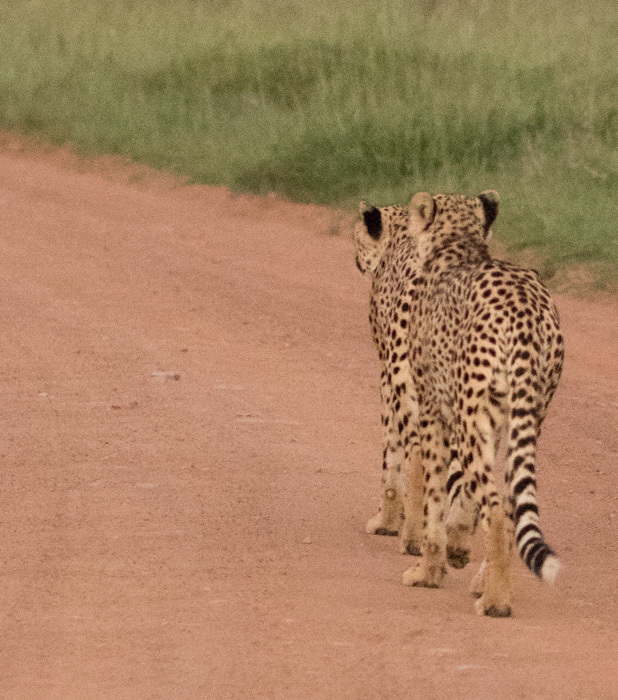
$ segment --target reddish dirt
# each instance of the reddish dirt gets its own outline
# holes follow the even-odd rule
[[[86,164],[63,154],[12,151],[6,141],[0,155],[0,248],[2,432],[0,696],[13,699],[157,698],[372,699],[378,698],[599,699],[618,697],[618,306],[558,298],[567,346],[565,374],[544,429],[540,454],[540,503],[546,539],[560,552],[564,567],[556,588],[544,587],[517,562],[514,619],[477,618],[466,590],[481,554],[464,571],[452,571],[440,591],[403,588],[399,578],[412,560],[397,554],[395,539],[364,535],[364,524],[377,507],[380,449],[378,367],[367,324],[368,283],[355,270],[349,238],[332,234],[333,214],[319,208],[231,195],[224,190],[183,186],[136,169]]]

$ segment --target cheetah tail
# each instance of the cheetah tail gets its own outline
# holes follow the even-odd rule
[[[539,524],[539,514],[537,502],[535,471],[537,438],[539,431],[537,412],[526,399],[528,390],[517,383],[511,390],[511,405],[507,460],[508,477],[515,529],[515,541],[521,558],[528,568],[539,578],[553,584],[560,569],[560,561],[554,552],[545,542]]]

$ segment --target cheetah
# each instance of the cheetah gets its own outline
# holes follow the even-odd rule
[[[490,190],[474,196],[416,193],[407,207],[360,207],[360,218],[354,230],[356,266],[372,279],[369,321],[380,361],[383,440],[382,484],[379,513],[366,524],[370,534],[400,534],[400,550],[421,555],[420,563],[404,572],[403,583],[411,586],[440,587],[448,563],[459,568],[468,562],[470,538],[479,519],[484,533],[485,559],[471,586],[477,613],[497,617],[511,616],[512,595],[510,571],[514,544],[527,567],[543,580],[553,584],[560,567],[559,558],[545,542],[540,528],[536,492],[536,452],[540,429],[561,374],[564,351],[557,310],[536,272],[491,258],[487,244],[499,209],[499,193]],[[494,465],[501,436],[506,439],[505,489],[498,486]]]

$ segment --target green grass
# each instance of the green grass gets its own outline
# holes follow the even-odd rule
[[[4,2],[0,17],[3,45],[0,55],[0,126],[72,144],[83,152],[123,154],[141,162],[187,175],[193,180],[258,193],[277,192],[294,200],[353,207],[360,198],[376,203],[405,202],[414,190],[475,192],[498,188],[503,202],[498,233],[514,250],[536,247],[547,260],[547,271],[572,263],[606,263],[618,270],[618,138],[618,11],[613,0],[568,3],[563,0],[383,0],[301,2],[297,0],[97,0],[17,0]]]

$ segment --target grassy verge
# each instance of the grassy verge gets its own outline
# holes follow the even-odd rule
[[[277,192],[294,200],[353,206],[359,198],[377,203],[406,201],[413,190],[476,192],[490,187],[500,190],[503,201],[499,233],[515,250],[536,247],[544,256],[548,273],[566,263],[599,263],[618,270],[618,67],[614,55],[618,37],[618,11],[613,0],[591,0],[587,3],[526,0],[399,0],[371,1],[229,0],[100,0],[94,4],[72,0],[6,0],[0,20],[4,40],[0,60],[0,125],[62,143],[69,142],[88,153],[114,153],[190,176],[194,180],[258,193]]]

